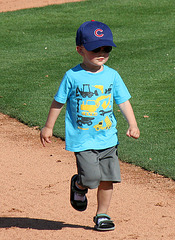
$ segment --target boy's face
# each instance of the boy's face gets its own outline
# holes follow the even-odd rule
[[[106,47],[106,46],[96,49],[92,51],[88,51],[82,46],[77,46],[77,51],[83,58],[83,64],[90,70],[100,70],[103,65],[104,64],[108,61],[109,57],[109,52],[107,52],[112,50],[112,48],[110,47]]]

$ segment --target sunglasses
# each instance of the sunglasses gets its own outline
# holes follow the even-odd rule
[[[92,52],[97,53],[101,51],[103,49],[104,52],[107,53],[111,52],[112,50],[112,46],[107,46],[105,47],[100,47],[93,50],[92,51]]]

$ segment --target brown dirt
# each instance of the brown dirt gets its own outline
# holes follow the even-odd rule
[[[78,2],[83,0],[0,0],[0,12],[14,11],[15,10],[31,8],[36,7],[41,7],[49,5],[58,4],[66,3],[71,2]]]
[[[114,192],[110,209],[109,214],[115,222],[116,226],[116,230],[111,232],[97,232],[93,230],[93,224],[92,219],[96,210],[96,190],[92,190],[88,192],[89,205],[87,210],[82,213],[77,212],[70,206],[69,199],[69,192],[70,178],[76,171],[75,161],[73,153],[65,151],[64,146],[64,142],[59,139],[53,138],[52,143],[45,148],[42,147],[39,140],[39,131],[35,128],[29,128],[16,120],[0,113],[0,139],[1,153],[0,157],[1,165],[0,172],[1,180],[0,203],[0,240],[53,240],[60,239],[69,240],[80,239],[84,240],[97,239],[134,240],[132,239],[145,240],[171,240],[175,239],[175,230],[174,226],[175,218],[175,182],[167,178],[145,171],[138,167],[121,162],[122,183],[114,185]],[[8,1],[0,1],[0,11],[8,11],[52,4],[57,4],[69,1],[48,1],[40,0],[32,1],[14,0]]]

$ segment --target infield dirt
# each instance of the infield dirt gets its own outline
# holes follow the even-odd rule
[[[98,232],[93,230],[94,225],[92,220],[96,210],[96,190],[89,191],[87,195],[89,202],[87,210],[82,213],[75,211],[71,206],[69,202],[69,194],[70,178],[76,171],[75,159],[73,153],[65,151],[64,146],[64,142],[59,139],[52,137],[52,143],[45,148],[42,147],[39,138],[39,131],[35,128],[29,128],[16,120],[0,113],[0,143],[1,149],[0,160],[1,164],[0,173],[1,178],[0,205],[0,240],[64,240],[70,240],[79,239],[86,240],[95,239],[104,240],[108,239],[123,240],[175,240],[175,182],[170,179],[145,171],[138,167],[125,163],[120,162],[122,178],[122,183],[114,185],[114,192],[110,209],[109,214],[116,224],[116,230],[109,232]],[[0,1],[0,11],[11,11],[19,9],[43,6],[53,4],[57,4],[70,1],[53,1],[40,0],[32,1],[14,0],[8,1]]]

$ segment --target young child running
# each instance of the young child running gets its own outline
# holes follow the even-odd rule
[[[78,211],[82,211],[86,210],[88,201],[86,195],[88,189],[93,189],[98,188],[97,195],[97,209],[94,221],[96,230],[115,230],[115,224],[107,214],[111,199],[113,190],[113,183],[117,183],[121,181],[117,150],[118,141],[116,125],[117,121],[113,113],[113,98],[120,109],[128,123],[129,127],[125,135],[138,139],[140,134],[130,101],[129,100],[131,96],[120,76],[117,71],[104,65],[108,60],[112,47],[116,47],[113,41],[113,36],[109,27],[104,23],[92,20],[82,24],[77,31],[76,40],[76,50],[82,57],[82,63],[67,71],[63,78],[61,83],[52,103],[45,126],[41,131],[40,137],[43,146],[51,142],[50,137],[52,136],[54,124],[60,113],[65,103],[67,103],[65,122],[65,130],[66,150],[74,152],[75,154],[77,166],[77,173],[71,179],[71,188],[70,199],[72,207]]]

